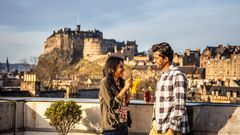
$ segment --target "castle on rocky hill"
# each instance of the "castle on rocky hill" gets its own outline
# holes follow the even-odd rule
[[[117,55],[122,57],[126,59],[132,59],[138,52],[138,46],[135,41],[119,42],[114,39],[105,39],[103,38],[103,34],[102,32],[98,30],[90,31],[91,30],[86,31],[82,31],[79,24],[76,28],[75,30],[71,30],[71,28],[67,28],[61,29],[56,32],[54,30],[52,35],[48,37],[44,43],[44,54],[48,54],[49,53],[54,49],[56,48],[65,50],[70,51],[73,55],[74,57],[85,58],[83,59],[94,60],[100,58],[107,55]]]

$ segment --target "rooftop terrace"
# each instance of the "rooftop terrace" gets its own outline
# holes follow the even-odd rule
[[[83,117],[79,124],[78,123],[70,134],[70,135],[79,134],[93,135],[100,134],[100,113],[98,99],[82,99],[50,98],[1,98],[0,103],[0,134],[9,135],[15,134],[20,135],[32,135],[30,134],[39,135],[57,135],[56,131],[49,125],[48,121],[43,114],[48,106],[54,101],[63,100],[73,100],[82,106],[83,112]],[[198,135],[231,135],[240,135],[240,105],[236,104],[224,104],[202,103],[187,103],[187,105],[191,134]],[[129,130],[130,135],[148,135],[151,125],[152,109],[152,104],[146,104],[142,101],[138,100],[134,100],[130,102],[129,108],[133,122],[131,127]]]

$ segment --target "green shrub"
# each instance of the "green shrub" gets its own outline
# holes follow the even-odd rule
[[[70,101],[64,102],[62,99],[61,101],[57,101],[52,103],[48,109],[46,110],[44,115],[50,120],[49,124],[55,128],[61,135],[67,135],[70,131],[74,125],[80,121],[82,117],[81,116],[82,113],[81,106],[77,105],[74,101]]]

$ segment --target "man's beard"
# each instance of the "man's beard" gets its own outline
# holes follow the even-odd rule
[[[167,63],[168,62],[164,61],[165,62],[160,65],[158,65],[158,68],[161,72],[162,70],[165,66]]]

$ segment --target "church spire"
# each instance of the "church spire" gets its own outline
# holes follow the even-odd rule
[[[6,60],[5,72],[8,73],[9,73],[10,69],[8,60],[8,56]]]

